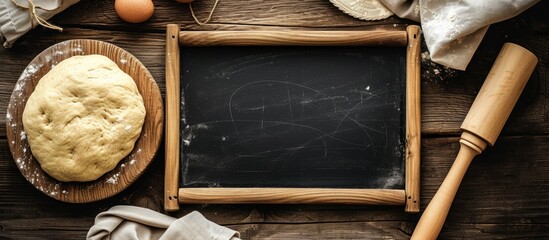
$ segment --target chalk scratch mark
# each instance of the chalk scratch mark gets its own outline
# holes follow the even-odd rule
[[[262,114],[261,118],[260,135],[260,142],[264,135],[264,121],[265,105],[265,100],[266,99],[262,98]]]
[[[319,149],[319,147],[317,146],[307,146],[308,142],[295,147],[286,147],[282,148],[272,149],[265,151],[257,152],[244,155],[237,155],[240,157],[251,157],[258,158],[265,157],[262,155],[269,154],[270,154],[278,152],[289,152],[280,156],[290,156],[294,155],[296,151],[309,149],[314,150]],[[364,148],[350,147],[334,147],[336,148],[331,148],[331,150],[365,150]],[[225,160],[223,163],[226,162]],[[233,160],[235,159],[230,159]]]
[[[291,100],[290,91],[288,87],[287,89],[287,93],[289,106],[291,119],[293,122],[294,117],[293,116],[292,104]]]
[[[287,122],[271,121],[265,121],[264,116],[265,105],[263,97],[262,114],[262,119],[260,125],[260,138],[263,138],[263,132],[265,127],[264,124],[267,123],[283,124],[308,128],[321,133],[320,138],[327,137],[332,138],[337,141],[349,144],[368,147],[368,145],[365,145],[353,143],[334,137],[334,136],[338,131],[345,119],[348,119],[356,124],[365,132],[370,142],[370,146],[374,145],[373,140],[368,131],[371,131],[387,135],[387,131],[385,128],[385,132],[372,128],[359,122],[350,116],[355,110],[364,109],[361,105],[362,105],[369,100],[381,94],[393,91],[393,90],[384,88],[372,93],[367,93],[371,95],[366,98],[361,94],[360,102],[347,111],[343,110],[344,114],[343,118],[338,117],[335,112],[327,114],[331,117],[340,121],[331,135],[318,129],[306,125]],[[331,100],[335,108],[336,106],[335,99],[340,97],[331,97],[320,91],[301,84],[283,81],[271,80],[261,80],[244,84],[236,89],[229,98],[228,106],[229,110],[230,120],[232,123],[234,130],[242,144],[245,142],[237,127],[236,122],[243,121],[248,121],[246,120],[235,120],[233,110],[233,100],[236,94],[245,88],[253,85],[260,84],[275,83],[295,86],[314,92],[318,95],[324,96],[323,100]],[[289,101],[292,120],[293,122],[293,110],[291,107],[291,96],[288,87],[287,89],[287,93]],[[301,104],[301,112],[300,123],[303,123],[304,104]],[[306,103],[306,101],[312,101],[306,99],[305,96],[304,91],[302,91],[302,103]]]
[[[186,85],[184,89],[186,91],[187,91],[189,86],[191,82],[191,79],[189,79],[189,81]]]
[[[305,105],[301,104],[300,119],[300,123],[303,123],[304,106]],[[302,91],[302,101],[306,100],[305,99],[304,91]]]
[[[234,121],[234,118],[232,106],[232,102],[235,95],[242,89],[252,85],[266,83],[276,83],[292,85],[307,89],[308,90],[315,92],[318,94],[324,94],[317,90],[303,85],[290,82],[283,81],[269,80],[260,80],[262,81],[257,81],[248,83],[241,86],[234,91],[231,95],[229,99],[229,105],[228,103],[230,117],[233,122],[233,127],[240,141],[243,142],[243,140],[238,130]]]
[[[324,148],[324,158],[328,157],[327,156],[327,146],[326,142],[323,138],[329,138],[335,141],[358,147],[369,147],[374,145],[361,144],[353,143],[336,137],[328,133],[314,127],[309,126],[295,123],[278,121],[267,121],[263,120],[263,122],[270,125],[265,127],[270,127],[278,125],[287,125],[300,127],[304,128],[309,129],[319,134],[318,137],[314,138],[307,142],[301,145],[304,146],[311,142],[319,139],[322,141]],[[236,120],[232,119],[230,120],[220,120],[198,123],[201,124],[210,124],[230,122],[234,125],[236,122],[247,123],[259,123],[262,121],[256,120]],[[253,140],[249,140],[245,142],[252,141]],[[244,141],[241,142],[244,143]]]
[[[273,64],[277,58],[294,55],[299,53],[290,53],[274,54],[274,56],[272,52],[268,52],[261,54],[256,54],[239,58],[233,59],[232,61],[226,62],[219,64],[210,67],[210,72],[218,73],[215,76],[222,78],[228,75],[230,75],[251,69]]]
[[[360,102],[352,107],[349,111],[346,112],[344,116],[341,120],[338,125],[335,129],[333,134],[335,134],[341,125],[344,121],[344,120],[348,118],[350,120],[354,122],[359,126],[362,128],[366,128],[370,130],[378,133],[383,134],[384,133],[380,131],[369,127],[365,125],[360,123],[354,119],[348,116],[357,108],[357,107],[362,105],[363,103],[362,94],[361,96],[361,102]],[[366,101],[380,94],[386,93],[392,91],[390,90],[385,90],[374,94],[365,99]]]
[[[287,125],[301,127],[309,129],[321,134],[318,136],[323,137],[327,137],[336,141],[347,144],[351,145],[364,147],[368,147],[370,145],[359,144],[350,142],[336,137],[332,135],[317,128],[306,125],[299,124],[295,123],[279,121],[263,121],[266,123],[271,124],[275,124],[271,126],[275,126],[278,124],[283,125]],[[247,121],[252,122],[256,120],[241,120],[243,121]]]
[[[357,104],[353,106],[350,110],[346,112],[345,116],[343,117],[333,133],[335,135],[337,132],[339,128],[346,118],[347,118],[358,125],[365,133],[371,145],[374,146],[374,144],[373,140],[368,130],[369,130],[382,134],[384,133],[380,131],[372,128],[360,123],[354,119],[348,116],[357,108],[357,107],[363,104],[362,93],[361,95],[361,101]],[[366,101],[380,94],[386,93],[392,91],[390,90],[380,90],[379,92],[375,93],[374,93],[367,98],[366,97]],[[385,142],[387,147],[387,140],[388,142],[387,135],[387,130],[385,127]],[[375,147],[374,147],[373,155],[375,160],[377,154],[376,153]]]
[[[335,102],[335,99],[344,99],[341,101],[349,101],[351,100],[347,97],[345,96],[335,96],[333,97],[327,96],[323,98],[314,99],[310,99],[304,100],[299,103],[303,104],[307,104],[315,102],[327,100],[332,100],[334,104]],[[335,108],[335,103],[334,105]]]
[[[387,150],[389,145],[388,142],[388,133],[386,124],[384,121],[383,126],[384,124],[385,134],[385,144],[384,149],[386,153]]]

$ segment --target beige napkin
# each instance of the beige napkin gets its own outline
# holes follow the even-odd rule
[[[144,208],[132,206],[115,206],[110,209],[97,215],[94,225],[90,229],[87,235],[87,240],[116,240],[120,239],[127,240],[225,240],[239,240],[239,233],[230,229],[216,224],[208,220],[202,215],[195,211],[183,217],[178,219]]]

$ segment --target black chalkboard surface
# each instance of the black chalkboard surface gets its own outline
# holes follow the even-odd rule
[[[183,102],[181,106],[182,120],[181,135],[181,187],[311,187],[404,189],[405,145],[404,133],[405,121],[405,101],[406,53],[402,48],[388,47],[306,47],[255,46],[250,47],[220,46],[214,47],[183,47],[181,53],[181,90]]]
[[[164,203],[166,211],[176,211],[181,203],[246,204],[250,203],[287,204],[365,204],[404,205],[407,212],[419,212],[420,134],[420,27],[408,26],[405,31],[374,30],[370,31],[181,31],[178,25],[169,24],[166,35],[166,83],[165,170]]]

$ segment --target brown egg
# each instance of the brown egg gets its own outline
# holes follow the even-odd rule
[[[114,8],[116,12],[120,18],[127,22],[134,23],[140,23],[145,21],[149,19],[153,14],[154,10],[154,6],[152,0],[115,0]]]

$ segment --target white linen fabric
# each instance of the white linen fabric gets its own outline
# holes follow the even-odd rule
[[[451,68],[459,70],[465,70],[470,61],[481,42],[488,28],[491,24],[511,18],[517,15],[540,1],[538,0],[500,0],[496,1],[484,0],[378,0],[387,8],[400,17],[420,22],[427,47],[430,53],[430,57],[432,61]],[[337,0],[348,2],[350,6],[358,6],[360,1],[367,2],[371,0]]]
[[[239,240],[240,234],[233,230],[216,224],[208,220],[202,215],[195,211],[190,213],[183,217],[178,219],[145,208],[121,205],[112,207],[108,211],[98,214],[93,225],[90,229],[87,235],[87,240],[116,240],[120,239],[135,240]]]
[[[431,60],[442,65],[459,70],[465,70],[488,29],[489,25],[514,17],[528,8],[540,1],[538,0],[501,0],[497,1],[483,0],[380,0],[383,4],[398,16],[416,21],[420,21],[425,41],[430,53]]]
[[[31,7],[31,3],[27,0],[0,0],[0,38],[6,48],[11,47],[16,40],[34,27],[40,25],[36,19],[32,14]],[[72,5],[78,2],[80,0],[31,0],[35,7],[35,14],[42,19],[47,20]]]

